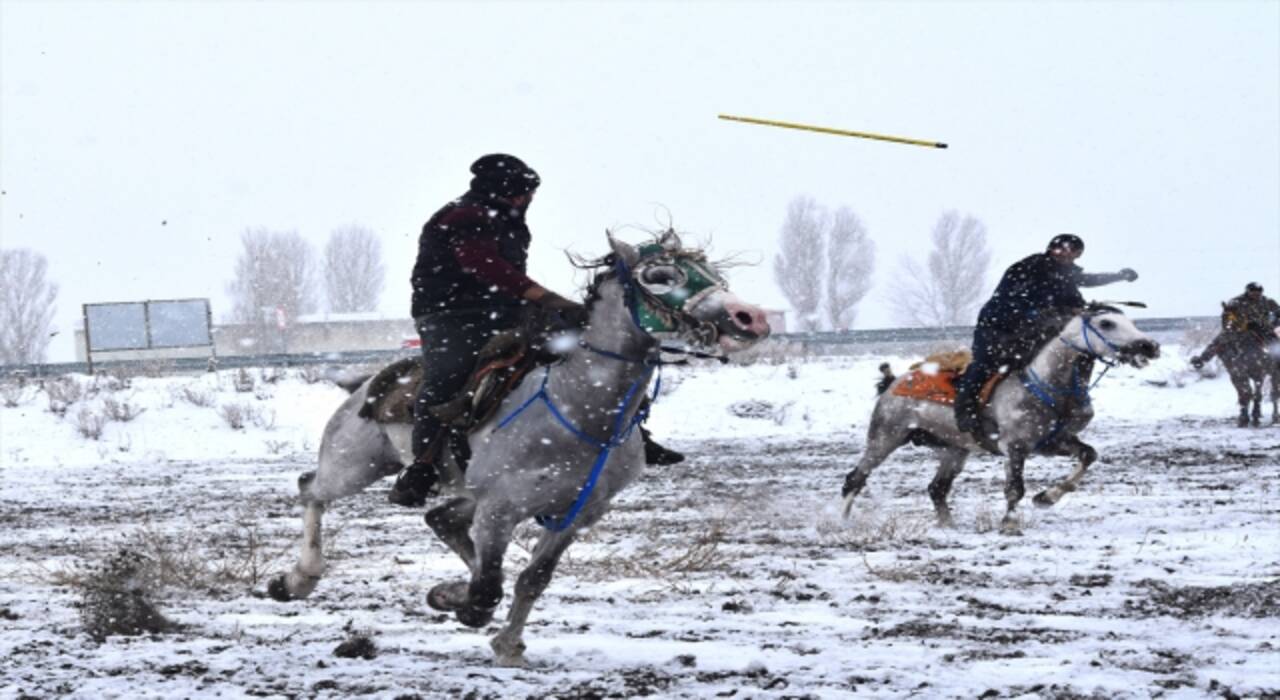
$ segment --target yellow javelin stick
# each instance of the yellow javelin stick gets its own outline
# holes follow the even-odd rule
[[[945,143],[864,132],[807,125],[796,123],[720,114],[718,119],[801,130],[879,140],[944,149],[949,147]]]

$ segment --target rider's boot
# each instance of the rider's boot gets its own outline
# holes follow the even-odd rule
[[[388,494],[388,501],[394,504],[406,507],[420,507],[425,505],[426,499],[438,494],[438,485],[439,475],[435,464],[424,462],[416,461],[402,470]]]
[[[955,418],[958,430],[963,433],[974,435],[979,441],[984,436],[979,412],[978,399],[970,393],[962,389],[957,392],[954,405]]]
[[[670,465],[684,461],[685,457],[682,453],[666,448],[653,440],[649,431],[641,426],[640,430],[644,445],[645,460],[647,464],[656,465]]]

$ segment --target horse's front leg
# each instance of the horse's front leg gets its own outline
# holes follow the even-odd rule
[[[1097,453],[1095,449],[1083,442],[1075,434],[1060,440],[1058,453],[1076,458],[1078,462],[1071,474],[1061,481],[1037,494],[1033,499],[1034,504],[1041,507],[1049,507],[1055,504],[1061,497],[1067,493],[1075,491],[1090,465],[1096,461]]]
[[[473,576],[475,572],[475,548],[469,532],[475,512],[475,500],[460,496],[430,510],[425,514],[424,519],[435,535],[463,560]],[[438,583],[428,594],[427,601],[429,606],[439,611],[454,612],[465,606],[468,600],[468,580]]]
[[[1023,445],[1017,444],[1009,444],[1006,449],[1007,455],[1005,493],[1007,504],[1007,510],[1001,524],[1001,533],[1011,535],[1020,535],[1021,531],[1015,516],[1016,507],[1025,494],[1024,473],[1025,460],[1030,451]]]
[[[490,641],[499,666],[525,666],[523,654],[525,647],[522,636],[524,625],[533,606],[548,585],[563,553],[574,540],[577,527],[558,532],[545,531],[538,541],[529,564],[518,577],[514,591],[514,596],[505,628]]]
[[[471,579],[467,589],[467,603],[455,611],[456,618],[465,625],[476,628],[486,626],[492,619],[496,608],[503,596],[503,557],[512,537],[516,521],[513,508],[506,502],[495,503],[491,501],[477,503],[471,529],[471,539],[474,545],[475,553]]]

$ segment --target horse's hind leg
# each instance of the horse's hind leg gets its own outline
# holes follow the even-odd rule
[[[1015,514],[1017,506],[1025,494],[1025,488],[1023,472],[1025,461],[1028,451],[1025,447],[1018,445],[1009,445],[1007,450],[1005,495],[1007,503],[1007,510],[1001,524],[1001,533],[1006,534],[1021,534]]]
[[[360,492],[371,484],[401,468],[396,454],[386,437],[376,425],[353,416],[353,403],[350,399],[330,421],[322,440],[318,470],[301,475],[298,481],[300,496],[304,509],[300,558],[290,572],[272,579],[268,584],[268,595],[277,600],[286,601],[304,598],[311,594],[322,576],[325,568],[321,536],[323,515],[328,503]]]
[[[1261,421],[1261,408],[1265,376],[1254,383],[1253,402],[1251,416],[1251,426],[1258,427]]]
[[[491,640],[491,645],[497,657],[497,664],[501,666],[523,666],[525,645],[522,638],[522,633],[530,611],[549,583],[562,554],[573,541],[576,528],[564,531],[543,533],[534,550],[529,564],[520,574],[516,583],[513,600],[506,624],[500,633]]]
[[[954,524],[947,500],[954,480],[960,473],[969,454],[967,450],[957,447],[947,447],[939,449],[941,456],[940,464],[936,473],[928,488],[928,492],[933,502],[939,526],[950,527]]]
[[[1033,503],[1040,507],[1050,507],[1059,501],[1061,497],[1067,493],[1075,491],[1090,465],[1096,461],[1097,453],[1095,449],[1079,440],[1077,436],[1072,435],[1061,440],[1061,448],[1058,453],[1076,457],[1077,463],[1071,474],[1061,481],[1037,494],[1033,499]]]
[[[853,500],[862,490],[871,472],[899,447],[903,444],[907,437],[907,430],[895,428],[885,425],[886,421],[874,414],[868,433],[868,440],[863,455],[854,469],[847,474],[842,488],[842,496],[844,500],[844,516],[849,516]]]

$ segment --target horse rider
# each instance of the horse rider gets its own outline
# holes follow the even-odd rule
[[[1274,334],[1274,329],[1280,325],[1280,304],[1263,294],[1264,290],[1263,286],[1256,282],[1248,282],[1244,292],[1223,304],[1222,331],[1200,355],[1191,358],[1191,364],[1198,369],[1219,354],[1230,335],[1241,332],[1251,332],[1265,337]],[[1274,342],[1271,338],[1267,338],[1266,343]]]
[[[1084,241],[1074,234],[1059,234],[1050,241],[1045,252],[1031,255],[1010,266],[1005,272],[989,301],[982,307],[974,332],[971,361],[958,382],[954,409],[958,428],[985,442],[979,414],[979,392],[987,380],[1002,367],[1020,368],[1031,360],[1046,335],[1059,331],[1060,312],[1076,313],[1086,305],[1078,287],[1094,287],[1121,281],[1135,281],[1139,275],[1128,267],[1114,273],[1087,273],[1074,263],[1084,251]]]
[[[416,263],[412,273],[412,313],[421,342],[425,374],[414,407],[413,445],[415,461],[401,471],[389,495],[390,502],[409,507],[421,506],[433,491],[439,475],[432,455],[443,451],[427,449],[431,440],[444,437],[443,423],[426,409],[452,399],[464,387],[473,370],[477,354],[494,335],[519,327],[531,304],[557,316],[568,327],[582,327],[588,318],[583,304],[566,299],[529,278],[526,273],[527,252],[532,238],[524,216],[541,181],[537,173],[520,159],[506,154],[490,154],[477,159],[469,168],[473,176],[468,191],[436,212],[423,226]],[[647,461],[666,464],[682,461],[683,456],[646,439]]]

